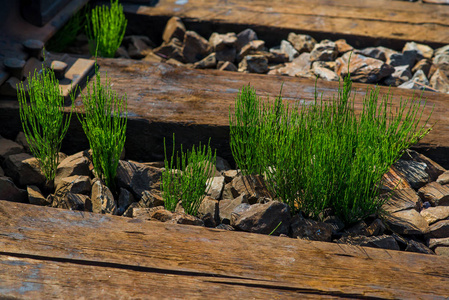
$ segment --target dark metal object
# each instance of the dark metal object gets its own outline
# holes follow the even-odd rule
[[[23,70],[27,61],[15,58],[7,58],[5,59],[4,59],[3,63],[7,71],[13,76],[19,79],[20,80],[22,80],[23,76]]]
[[[20,0],[20,7],[23,18],[30,23],[37,26],[43,26],[57,14],[70,0]]]
[[[51,65],[51,69],[53,69],[55,76],[58,79],[62,79],[65,77],[65,73],[67,69],[68,66],[66,62],[60,61],[54,60],[56,61],[52,61]]]
[[[42,41],[33,39],[27,39],[29,40],[25,40],[22,44],[25,49],[30,55],[39,59],[41,55],[44,44]]]

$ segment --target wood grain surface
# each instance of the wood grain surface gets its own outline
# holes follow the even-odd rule
[[[260,299],[319,298],[393,299],[400,298],[442,299],[449,294],[449,258],[445,257],[310,241],[189,226],[169,224],[75,211],[71,211],[10,202],[0,201],[0,265],[0,293],[3,297],[76,299],[111,298],[209,298],[240,297]]]
[[[256,0],[252,1],[238,0],[190,0],[186,1],[170,0],[160,0],[155,7],[142,6],[129,4],[125,5],[125,11],[131,14],[144,15],[152,17],[163,17],[178,16],[188,21],[200,22],[204,26],[209,23],[214,24],[237,24],[252,27],[259,27],[272,28],[274,33],[279,29],[286,29],[297,32],[308,33],[322,37],[321,33],[343,37],[346,36],[357,46],[358,39],[368,39],[375,42],[408,41],[422,42],[437,45],[447,44],[449,37],[449,6],[386,0],[373,1],[367,0],[318,0],[314,1],[300,0]],[[360,40],[360,45],[366,45]]]
[[[314,101],[315,93],[315,80],[293,77],[250,74],[213,70],[196,70],[159,63],[121,59],[98,59],[102,72],[107,73],[113,87],[121,96],[126,93],[131,118],[142,119],[154,124],[178,124],[191,129],[190,133],[181,133],[191,135],[192,140],[197,140],[196,135],[201,135],[205,143],[210,136],[214,140],[220,139],[220,145],[226,148],[228,138],[229,110],[233,108],[234,100],[242,86],[250,83],[262,98],[270,97],[272,99],[279,94],[282,85],[282,91],[283,99],[292,103],[310,103]],[[380,95],[392,94],[391,98],[393,107],[397,107],[402,99],[414,99],[418,101],[422,93],[421,102],[428,101],[423,114],[423,120],[431,114],[430,124],[434,125],[433,129],[419,144],[420,148],[443,165],[448,165],[449,159],[449,95],[440,93],[418,91],[396,88],[380,87]],[[328,100],[337,93],[339,83],[322,80],[317,81],[317,91],[319,95],[323,94],[323,100]],[[371,85],[354,83],[355,109],[360,111],[367,89],[375,87]],[[171,138],[174,128],[167,128],[167,132],[154,128],[164,137]],[[209,130],[202,130],[205,126]],[[162,137],[159,138],[162,146]],[[138,130],[133,132],[137,134]]]

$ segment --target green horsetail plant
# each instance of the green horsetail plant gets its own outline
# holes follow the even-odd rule
[[[56,169],[59,163],[59,153],[63,139],[67,132],[70,122],[72,114],[74,102],[74,93],[70,94],[72,102],[72,109],[66,118],[63,112],[65,100],[54,74],[53,70],[44,68],[44,65],[39,73],[36,69],[33,76],[30,74],[27,88],[29,96],[29,103],[27,100],[27,92],[22,82],[17,87],[18,98],[20,106],[20,118],[25,136],[30,146],[30,150],[39,162],[42,171],[46,178],[48,183],[52,182],[55,177]]]
[[[127,102],[126,95],[120,98],[111,88],[106,73],[106,84],[102,85],[100,73],[96,64],[95,78],[90,85],[86,86],[86,93],[82,95],[82,100],[84,108],[84,115],[77,114],[79,120],[88,139],[91,150],[94,169],[97,175],[104,180],[105,184],[114,191],[115,187],[115,179],[120,156],[123,150],[126,138],[127,118]]]
[[[201,142],[198,147],[193,146],[191,150],[184,153],[181,144],[181,153],[175,152],[175,142],[173,137],[173,152],[169,161],[167,157],[166,147],[164,138],[165,164],[165,169],[162,174],[162,194],[165,204],[166,210],[174,211],[179,201],[182,201],[182,205],[186,213],[192,215],[196,216],[200,205],[210,187],[207,183],[211,169],[215,168],[216,158],[216,152],[213,153],[209,145],[201,147]]]
[[[255,89],[248,85],[242,88],[235,101],[234,115],[231,112],[231,107],[229,112],[230,134],[230,146],[233,156],[244,175],[251,175],[260,174],[264,171],[263,162],[261,159],[259,146],[262,132],[262,120],[264,109],[264,104],[257,95]]]
[[[382,97],[379,102],[379,88],[368,90],[363,101],[363,109],[358,116],[354,110],[354,98],[351,99],[352,83],[349,76],[344,81],[343,87],[339,87],[338,94],[327,102],[319,99],[316,92],[313,103],[291,107],[282,103],[281,97],[277,98],[273,104],[260,102],[252,89],[252,98],[248,98],[242,91],[236,99],[236,113],[231,119],[231,149],[239,167],[251,170],[258,170],[265,175],[270,191],[279,199],[287,203],[293,212],[302,211],[316,219],[324,209],[331,208],[347,225],[379,211],[386,198],[379,197],[382,177],[405,150],[425,136],[432,129],[426,127],[430,119],[420,122],[425,105],[414,99],[406,101],[401,100],[398,108],[394,109],[390,95]],[[246,107],[247,111],[242,114],[240,107]],[[247,156],[248,150],[254,151]],[[247,87],[241,90],[251,90]]]
[[[120,46],[124,36],[127,24],[127,20],[124,14],[122,5],[118,3],[118,0],[111,0],[110,7],[104,5],[95,7],[90,14],[90,19],[87,23],[86,27],[86,31],[89,41],[89,48],[92,55],[112,58]]]

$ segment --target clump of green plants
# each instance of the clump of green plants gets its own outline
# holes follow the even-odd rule
[[[63,111],[65,100],[53,71],[42,66],[42,70],[39,73],[36,69],[34,74],[29,76],[28,86],[24,87],[23,83],[18,84],[17,88],[18,98],[20,106],[20,118],[25,136],[30,146],[30,150],[39,162],[42,171],[46,178],[49,184],[54,180],[57,167],[59,163],[59,153],[63,139],[67,132],[70,122],[72,114],[74,101],[74,93],[70,95],[72,102],[72,108],[69,114],[65,116]],[[27,91],[29,95],[27,98]]]
[[[77,114],[78,118],[88,139],[91,150],[94,169],[98,177],[104,180],[105,184],[114,191],[115,187],[115,179],[120,156],[123,150],[126,138],[127,118],[127,101],[126,96],[120,97],[111,89],[106,73],[106,84],[102,84],[100,73],[96,64],[95,78],[90,85],[86,86],[86,93],[82,95],[82,100],[84,108],[84,114]]]
[[[87,5],[81,9],[71,17],[63,27],[48,41],[46,46],[49,51],[62,52],[66,47],[74,42],[77,36],[86,25],[86,17]]]
[[[173,136],[173,152],[169,160],[167,156],[166,146],[164,139],[165,163],[165,169],[162,174],[162,194],[165,204],[166,210],[174,211],[179,201],[182,201],[182,205],[186,213],[192,215],[196,216],[198,212],[199,207],[207,192],[207,182],[211,169],[215,168],[216,158],[216,153],[211,150],[209,144],[202,147],[200,142],[198,147],[193,146],[185,154],[181,146],[180,156],[178,152],[175,153],[175,142]]]
[[[351,99],[352,83],[348,75],[337,95],[327,102],[316,94],[313,103],[291,106],[283,102],[279,95],[273,103],[261,100],[257,96],[255,90],[249,86],[242,88],[235,101],[235,113],[230,115],[230,146],[235,159],[244,174],[263,174],[272,193],[279,199],[287,203],[293,212],[302,211],[316,219],[324,209],[330,208],[348,225],[374,213],[378,213],[386,198],[380,196],[379,186],[383,176],[408,147],[416,143],[432,129],[427,127],[428,119],[421,122],[424,105],[414,99],[401,101],[398,107],[394,110],[390,95],[383,96],[379,102],[379,89],[375,88],[367,91],[361,113],[357,115],[354,110],[354,98]]]
[[[111,0],[110,7],[104,5],[95,7],[92,11],[86,26],[86,30],[89,41],[89,47],[92,55],[110,58],[114,56],[122,41],[124,36],[127,24],[127,20],[124,14],[122,5],[118,3],[118,0]]]

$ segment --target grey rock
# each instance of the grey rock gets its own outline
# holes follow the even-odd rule
[[[63,178],[59,182],[58,186],[56,186],[56,192],[54,193],[58,193],[58,191],[65,192],[70,192],[76,194],[82,194],[89,195],[91,192],[91,182],[89,176],[77,176],[76,175],[72,176]]]
[[[23,186],[28,185],[41,185],[45,183],[46,179],[43,173],[40,168],[40,165],[37,159],[26,153],[20,153],[18,154],[9,155],[5,161],[6,173],[8,176],[12,177],[14,181]]]
[[[226,224],[220,224],[214,228],[223,230],[232,231],[236,230],[233,228],[235,227],[230,226],[232,225]]]
[[[238,68],[232,63],[228,61],[224,61],[226,62],[219,62],[217,65],[218,69],[222,71],[228,71],[237,72],[238,70]]]
[[[217,60],[216,53],[211,53],[200,61],[195,63],[193,66],[196,69],[207,69],[216,68],[217,64]]]
[[[336,66],[336,62],[332,61],[314,61],[311,66],[311,70],[312,69],[319,67],[328,69],[332,71],[334,71]]]
[[[27,200],[27,192],[24,190],[18,188],[10,178],[6,177],[0,176],[0,200],[5,200],[15,202],[26,202]]]
[[[4,138],[0,136],[0,163],[2,162],[10,155],[22,153],[24,151],[23,147],[19,144],[11,140],[7,139]]]
[[[394,232],[390,235],[394,238],[401,248],[405,248],[408,244],[408,242],[409,240],[398,234]]]
[[[380,60],[385,62],[387,59],[387,54],[385,50],[385,48],[379,47],[369,47],[361,50],[357,50],[353,52],[356,54],[361,54],[364,56],[369,57]]]
[[[399,66],[406,65],[411,69],[413,68],[415,64],[418,57],[418,52],[415,50],[408,50],[401,53],[394,54],[390,55],[390,63],[388,63],[392,66]]]
[[[107,186],[103,184],[101,180],[95,179],[92,185],[92,190],[90,199],[92,203],[92,210],[94,213],[111,214],[117,214],[117,206],[113,196],[110,190]]]
[[[217,61],[228,61],[232,63],[236,62],[235,61],[236,56],[237,52],[236,53],[236,48],[232,47],[226,47],[216,52],[216,57]]]
[[[160,206],[164,206],[165,203],[163,199],[158,190],[150,190],[152,191],[145,190],[142,192],[141,197],[138,203],[139,203],[140,207],[147,208],[151,208]]]
[[[386,227],[382,221],[381,219],[376,219],[366,228],[365,233],[366,236],[378,236],[383,234],[386,229]]]
[[[432,250],[425,245],[423,243],[412,240],[409,240],[406,248],[405,251],[410,252],[420,253],[427,254],[435,254]]]
[[[419,60],[412,69],[412,73],[415,73],[420,70],[424,73],[426,77],[429,75],[429,72],[431,68],[431,64],[432,65],[430,60],[425,58],[420,60]]]
[[[425,234],[429,230],[429,226],[426,220],[414,209],[410,209],[408,210],[403,210],[392,213],[386,215],[384,220],[387,226],[393,231],[399,234],[403,234],[410,235],[414,234],[417,235]]]
[[[256,32],[253,30],[248,28],[237,34],[237,38],[236,47],[239,52],[241,49],[250,42],[254,40],[258,40],[258,38]]]
[[[346,77],[348,74],[348,68],[351,75],[351,79],[356,82],[369,83],[375,83],[388,76],[394,72],[394,68],[380,60],[375,59],[358,54],[354,54],[351,56],[349,52],[336,60],[336,73],[341,77]]]
[[[230,224],[231,216],[233,210],[239,205],[243,203],[248,203],[247,200],[247,196],[243,194],[242,195],[232,200],[228,199],[223,200],[219,201],[219,216],[221,223]]]
[[[413,42],[407,42],[404,46],[402,51],[404,52],[409,51],[416,51],[418,59],[423,59],[423,58],[427,59],[431,59],[433,57],[434,51],[432,48],[426,45]]]
[[[333,61],[337,57],[338,53],[335,43],[329,40],[324,40],[319,43],[315,45],[313,49],[310,53],[310,59],[312,62],[315,61]]]
[[[438,183],[442,185],[445,185],[449,183],[449,171],[446,171],[444,172],[440,175],[438,177],[436,181]]]
[[[332,227],[332,233],[335,234],[341,231],[345,226],[345,224],[336,216],[329,216],[323,219],[324,224],[325,223],[327,223],[331,225]]]
[[[166,222],[173,219],[173,213],[167,210],[162,207],[157,207],[157,209],[155,208],[150,208],[152,209],[146,208],[136,208],[133,210],[133,214],[139,214],[139,210],[144,210],[148,212],[148,216],[152,219],[158,220],[158,221],[162,222]]]
[[[293,238],[298,238],[317,241],[321,241],[330,242],[332,236],[333,228],[330,224],[322,222],[318,222],[313,220],[303,218],[300,214],[296,214],[291,220],[290,229],[292,239]]]
[[[422,70],[418,70],[413,76],[411,80],[420,84],[424,85],[428,85],[430,84],[429,81],[426,76]]]
[[[306,52],[311,52],[313,49],[316,43],[317,43],[315,39],[308,35],[304,34],[296,34],[292,32],[289,34],[287,39],[295,49],[296,49],[299,54]]]
[[[435,67],[441,69],[441,70],[445,75],[449,77],[449,45],[445,46],[435,50],[434,56],[433,59],[433,63]]]
[[[219,214],[219,201],[216,200],[210,197],[206,196],[202,201],[200,206],[198,210],[198,215],[196,216],[202,220],[203,220],[205,226],[208,227],[214,227],[218,225],[220,221]]]
[[[287,204],[276,201],[272,201],[266,204],[256,204],[252,205],[247,209],[240,213],[232,225],[238,230],[256,233],[269,234],[273,231],[272,235],[286,234],[288,233],[290,221],[290,212]]]
[[[417,193],[413,189],[410,188],[406,189],[398,189],[393,191],[390,197],[387,201],[381,208],[387,212],[393,213],[403,210],[413,209],[418,207],[421,201]]]
[[[394,67],[394,71],[389,77],[385,78],[384,83],[385,84],[389,86],[394,86],[394,87],[398,86],[412,78],[412,74],[409,67],[405,65],[403,66],[398,66]]]
[[[443,167],[434,161],[427,157],[413,150],[409,149],[407,149],[404,154],[401,158],[405,160],[411,160],[416,162],[425,163],[426,167],[425,171],[429,174],[429,181],[433,181],[437,180],[438,177],[446,171]]]
[[[421,198],[425,201],[426,201],[430,202],[433,206],[444,205],[448,205],[449,207],[449,187],[445,186],[443,186],[440,184],[436,182],[432,182],[419,189],[418,193]]]
[[[430,238],[429,241],[429,248],[433,248],[432,249],[438,246],[444,246],[449,247],[449,237],[445,237],[447,238]]]
[[[247,203],[241,203],[241,204],[234,208],[234,209],[231,214],[230,224],[235,227],[236,222],[239,217],[247,210],[252,207],[251,206],[251,205]]]
[[[310,64],[311,66],[310,58],[310,54],[308,53],[302,53],[299,57],[295,58],[292,62],[288,63],[286,63],[284,67],[277,69],[274,73],[278,75],[285,75],[294,77],[297,76],[306,76],[311,73],[310,72]]]
[[[444,72],[439,69],[437,69],[432,76],[429,83],[431,87],[440,92],[445,93],[449,93],[449,79],[445,74]]]
[[[223,158],[219,156],[216,156],[216,168],[219,172],[224,171],[232,170],[231,169],[231,167],[228,161]]]
[[[339,80],[339,76],[333,71],[328,69],[329,68],[318,67],[314,67],[313,70],[314,74],[319,78],[324,79],[328,81],[337,81]]]
[[[291,43],[285,40],[282,40],[281,43],[280,47],[280,51],[288,55],[289,59],[289,61],[291,61],[298,56],[299,56],[299,52],[293,47]]]
[[[410,89],[418,90],[431,91],[435,92],[437,91],[427,85],[423,85],[422,83],[412,80],[410,80],[398,86],[399,88]]]
[[[177,38],[179,41],[183,41],[186,30],[186,29],[182,21],[179,17],[171,17],[167,23],[162,36],[164,42],[169,43],[173,38]]]
[[[219,200],[221,199],[222,194],[225,183],[225,181],[224,176],[219,176],[217,177],[209,178],[207,182],[207,186],[206,188],[207,192],[206,195],[209,196],[214,199]]]
[[[254,54],[254,53],[259,51],[263,51],[263,50],[265,46],[265,42],[261,40],[253,40],[255,41],[250,41],[249,43],[242,47],[238,53],[238,57],[237,57],[239,61],[245,56],[247,55]]]
[[[424,217],[429,224],[430,225],[438,221],[446,219],[449,219],[449,206],[438,206],[436,207],[431,207],[421,210],[420,214]]]
[[[383,235],[379,236],[373,236],[369,237],[363,236],[351,236],[343,237],[336,242],[343,243],[353,245],[364,246],[368,247],[385,249],[394,250],[400,250],[399,246],[395,239],[391,236],[387,235]]]
[[[427,235],[426,233],[426,237],[431,238],[448,238],[449,236],[449,220],[443,220],[435,223],[430,226]]]
[[[395,170],[403,176],[407,181],[413,189],[418,189],[420,188],[429,182],[429,175],[426,171],[427,165],[421,162],[409,161],[399,159],[393,166]]]
[[[336,41],[335,40],[335,44],[337,49],[338,55],[341,55],[347,52],[353,51],[354,49],[352,46],[347,43],[345,39],[340,39]]]
[[[178,38],[173,38],[167,43],[165,42],[160,46],[154,49],[153,50],[153,54],[154,54],[165,59],[173,58],[181,62],[185,61],[182,48],[182,44]]]
[[[175,212],[173,215],[172,219],[169,220],[165,223],[178,224],[188,225],[199,226],[204,226],[204,222],[200,219],[196,217],[184,213]]]
[[[227,170],[222,173],[225,179],[225,182],[226,184],[229,183],[239,174],[237,170]]]
[[[45,198],[39,188],[40,187],[38,187],[34,185],[29,185],[28,187],[27,185],[28,200],[30,204],[38,205],[43,206],[47,206],[51,205],[51,202],[46,199],[48,198]]]
[[[239,63],[238,70],[239,72],[250,73],[256,73],[263,74],[268,72],[268,60],[265,56],[261,55],[248,55],[243,58],[243,60]]]
[[[134,197],[139,201],[143,192],[150,190],[154,188],[159,190],[160,180],[162,172],[160,168],[153,167],[142,164],[129,162],[120,160],[118,165],[117,172],[117,176],[116,176],[119,189],[120,188],[124,188],[132,192]]]
[[[216,32],[213,32],[209,39],[209,44],[211,47],[211,51],[217,52],[222,50],[226,48],[234,48],[237,42],[237,36],[236,34],[232,32],[224,34],[220,34]]]
[[[248,203],[253,204],[257,202],[257,199],[262,197],[271,198],[271,195],[267,188],[266,184],[263,177],[258,175],[253,175],[249,176],[239,176],[235,177],[232,181],[232,191],[234,198],[235,198],[241,195],[248,195]]]
[[[67,193],[62,193],[60,192],[51,197],[52,201],[51,207],[58,208],[73,210],[84,210],[91,211],[91,203],[89,198],[87,195],[77,194],[69,192]],[[51,199],[49,198],[46,200],[48,201]]]
[[[368,226],[365,221],[361,220],[345,230],[345,235],[347,236],[351,236],[366,235],[366,230]]]
[[[5,175],[4,170],[0,167],[0,177],[6,176]]]
[[[227,200],[236,198],[233,196],[232,187],[232,183],[230,182],[225,184],[222,194],[222,199],[227,199]]]
[[[380,190],[384,192],[389,192],[394,190],[405,189],[410,189],[412,188],[403,175],[397,171],[394,167],[390,167],[390,168],[387,173],[383,175],[381,183]]]
[[[127,189],[121,188],[120,187],[120,192],[119,192],[117,213],[118,215],[122,215],[126,210],[135,200],[133,195]]]
[[[24,151],[28,153],[30,153],[30,146],[28,142],[24,133],[22,131],[18,133],[15,139],[15,142],[23,147]],[[2,140],[0,136],[0,143],[2,143]],[[1,145],[0,147],[1,149]],[[16,154],[15,152],[14,154]]]
[[[275,49],[271,48],[269,52],[263,51],[261,51],[255,52],[265,56],[268,60],[269,64],[280,64],[277,66],[271,66],[277,68],[284,66],[281,64],[283,64],[289,61],[289,56],[285,53],[280,51],[280,49]]]
[[[210,45],[209,45],[208,41],[201,36],[197,33],[193,31],[186,31],[184,38],[184,44],[182,50],[184,58],[187,63],[194,63],[201,60],[208,55],[211,51]]]
[[[54,183],[55,186],[59,186],[58,185],[62,179],[68,177],[76,175],[83,176],[90,176],[90,167],[91,163],[89,159],[87,151],[83,151],[70,156],[61,161],[57,168]]]

